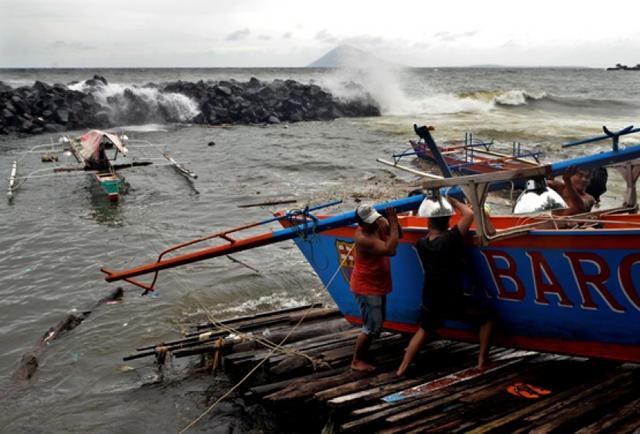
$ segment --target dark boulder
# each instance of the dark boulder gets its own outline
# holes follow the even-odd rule
[[[85,85],[92,87],[102,87],[107,85],[108,84],[107,80],[103,77],[98,75],[94,75],[91,79],[85,81]]]
[[[260,80],[252,76],[247,84],[247,86],[250,88],[258,87],[262,84]]]
[[[32,121],[25,119],[21,121],[20,130],[24,132],[28,132],[34,127],[34,123]]]
[[[69,121],[69,110],[65,108],[58,108],[55,112],[55,119],[59,121],[60,123],[65,124]]]
[[[220,95],[227,97],[228,97],[232,95],[232,91],[230,87],[224,86],[215,86],[214,88],[216,92]]]
[[[12,87],[1,81],[0,82],[0,93],[4,93],[12,91]]]
[[[52,86],[46,83],[40,81],[36,81],[34,84],[33,88],[39,93],[43,94],[50,93],[52,90]]]
[[[54,123],[46,123],[44,126],[44,130],[48,132],[52,132],[54,133],[61,132],[65,130],[65,127],[62,125]]]
[[[288,119],[292,122],[299,122],[303,120],[304,120],[304,114],[300,111],[294,111],[290,113]]]
[[[276,80],[265,82],[253,77],[246,83],[233,80],[188,82],[180,81],[132,87],[103,99],[101,89],[109,83],[104,77],[96,75],[86,81],[82,91],[73,90],[60,83],[52,85],[39,81],[32,85],[13,89],[0,82],[0,134],[49,132],[96,127],[104,128],[115,125],[155,122],[180,122],[184,121],[206,124],[242,123],[247,124],[265,123],[276,124],[283,121],[296,122],[308,120],[328,120],[344,116],[373,116],[381,114],[376,102],[366,96],[359,100],[340,100],[316,84],[305,84],[292,80]],[[192,100],[186,106],[183,98],[173,94],[183,95]],[[194,103],[200,113],[191,114]],[[152,93],[139,89],[153,89]]]
[[[28,112],[29,111],[29,107],[27,103],[23,100],[21,96],[14,94],[11,98],[12,103],[20,113]]]

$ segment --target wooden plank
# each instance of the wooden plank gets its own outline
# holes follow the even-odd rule
[[[298,199],[285,199],[283,200],[266,201],[262,202],[249,204],[239,205],[236,207],[241,208],[245,208],[258,207],[267,206],[280,205],[296,203]]]
[[[497,389],[492,377],[485,377],[483,382],[479,384],[467,385],[458,384],[446,389],[442,389],[431,394],[419,397],[409,398],[407,400],[390,403],[382,403],[385,407],[379,408],[374,412],[368,412],[369,414],[364,417],[345,423],[341,428],[347,430],[360,429],[374,422],[400,412],[407,411],[428,403],[436,403],[433,408],[440,406],[447,405],[450,401],[470,397],[482,392],[487,389]],[[507,374],[500,372],[500,379],[502,388],[507,383],[511,381],[519,375],[519,372],[512,372]],[[361,414],[357,411],[352,411],[351,416]],[[512,369],[518,369],[514,365]]]
[[[631,422],[634,417],[637,421],[637,426],[630,428],[640,428],[640,402],[640,398],[637,398],[618,409],[614,412],[610,412],[605,415],[595,422],[578,430],[575,434],[589,434],[598,432],[602,432],[606,430],[616,430],[616,425],[623,424],[627,419]],[[619,430],[619,432],[625,432],[628,430]]]
[[[338,309],[332,308],[323,308],[319,309],[315,309],[310,312],[302,312],[289,315],[289,323],[297,324],[301,319],[305,322],[309,322],[314,321],[321,319],[335,318],[338,317],[342,318],[342,313]],[[344,322],[347,323],[347,321],[343,319]]]
[[[475,367],[465,369],[421,385],[386,396],[382,398],[385,402],[391,402],[400,401],[409,397],[418,396],[430,393],[436,390],[461,382],[465,382],[473,379],[493,372],[514,364],[519,363],[527,357],[537,355],[537,353],[524,351],[520,352],[510,353],[501,358],[494,359],[488,369],[484,370],[480,370]]]
[[[383,430],[376,431],[379,434],[391,434],[404,433],[408,432],[412,430],[417,430],[420,432],[431,431],[426,429],[430,427],[433,423],[435,421],[445,416],[443,413],[439,413],[417,420],[411,421],[407,423],[398,425],[394,425]]]
[[[383,385],[369,389],[359,391],[340,396],[338,396],[327,401],[327,404],[332,407],[341,407],[349,405],[355,402],[374,395],[377,396],[380,394],[389,393],[390,391],[399,390],[418,384],[425,380],[421,378],[417,378],[390,383],[386,383]]]
[[[530,178],[541,177],[547,177],[551,172],[551,166],[547,165],[537,167],[504,171],[499,171],[483,174],[463,176],[456,177],[439,180],[430,180],[424,181],[422,187],[427,189],[436,188],[459,185],[468,185],[510,180]]]
[[[470,431],[469,434],[479,434],[499,429],[507,426],[518,420],[540,412],[546,408],[547,412],[552,409],[552,414],[558,414],[557,410],[573,403],[585,396],[602,391],[617,381],[629,377],[629,373],[624,373],[604,382],[600,382],[599,379],[593,380],[576,387],[538,401],[518,411],[514,411],[507,415],[498,419],[482,425]]]
[[[418,407],[431,403],[436,403],[435,407],[446,404],[451,400],[457,399],[458,395],[452,394],[450,390],[441,390],[429,395],[412,398],[402,401],[391,403],[384,403],[387,407],[363,417],[350,421],[341,425],[341,429],[345,431],[356,430],[360,430],[365,427],[395,414],[410,411]],[[489,385],[484,384],[478,386],[465,388],[461,393],[464,394],[472,394],[482,390]],[[511,374],[514,376],[517,374]]]
[[[351,330],[347,330],[343,332],[336,333],[336,339],[329,336],[321,335],[317,337],[306,339],[286,345],[281,346],[283,349],[301,351],[306,353],[311,356],[316,356],[325,351],[332,349],[351,345],[358,331]],[[246,352],[228,355],[228,359],[234,363],[239,360],[244,363],[261,361],[269,352],[269,350],[254,351],[250,350]],[[276,354],[269,358],[269,364],[276,364],[293,356],[289,354]]]
[[[285,388],[294,382],[305,382],[316,381],[321,378],[327,378],[344,373],[344,368],[338,368],[328,371],[319,372],[300,377],[292,378],[271,383],[264,384],[252,387],[245,393],[245,396],[262,396],[274,393]]]
[[[638,381],[624,381],[624,387],[610,387],[605,394],[599,391],[589,390],[590,394],[583,394],[580,399],[573,399],[572,404],[569,408],[565,407],[560,416],[556,413],[555,417],[551,417],[544,423],[533,428],[530,432],[532,434],[544,434],[552,432],[561,432],[574,431],[576,424],[582,423],[598,417],[598,413],[602,414],[610,410],[617,410],[619,401],[630,394],[637,397],[637,389]],[[633,377],[629,376],[626,380],[633,380]]]
[[[266,400],[273,401],[285,401],[297,399],[302,399],[306,397],[311,396],[318,391],[346,382],[361,378],[368,374],[349,370],[341,372],[341,374],[330,377],[319,379],[318,381],[308,382],[303,379],[299,379],[278,392],[276,392],[265,397]]]
[[[319,335],[320,336],[305,339],[282,346],[286,349],[293,349],[303,351],[319,350],[324,347],[340,346],[347,342],[351,342],[360,331],[349,329],[334,334],[333,336]],[[233,363],[235,361],[249,358],[254,361],[258,361],[268,354],[269,350],[254,351],[252,348],[242,352],[235,352],[227,356],[226,359]],[[278,361],[290,356],[287,355],[281,355],[279,354],[272,357],[271,360]]]
[[[345,364],[343,370],[347,369],[342,375],[335,378],[326,378],[316,382],[312,385],[305,384],[303,388],[298,388],[298,383],[293,383],[287,388],[292,390],[282,390],[282,395],[276,393],[272,396],[267,398],[277,401],[282,400],[305,399],[309,398],[317,392],[326,390],[365,378],[371,377],[371,373],[351,373],[349,365],[351,359],[353,347],[349,346],[347,356],[344,360]],[[384,357],[378,357],[379,368],[383,369],[387,364],[389,368],[395,368],[398,364],[402,354],[399,350],[392,355],[385,353]],[[454,344],[449,342],[437,343],[438,348],[452,347],[457,348],[462,345]],[[471,346],[464,344],[465,348]],[[388,346],[382,348],[388,348]]]
[[[378,386],[390,383],[398,383],[408,379],[404,377],[400,378],[396,375],[395,371],[380,373],[373,378],[367,381],[361,380],[349,383],[343,384],[333,388],[327,389],[315,394],[316,400],[326,401],[344,395],[356,392],[362,389]],[[431,363],[427,364],[420,364],[421,372],[427,372],[443,364],[439,359],[444,357],[443,353],[451,346],[450,342],[439,341],[431,343],[423,348],[420,355],[427,353]]]
[[[526,160],[522,158],[513,156],[514,155],[509,155],[504,153],[493,151],[488,150],[474,149],[473,153],[478,153],[495,156],[503,157],[507,157],[514,161],[515,161],[533,166],[540,166],[540,164],[533,161]]]
[[[436,180],[440,180],[445,178],[443,177],[414,169],[409,167],[399,165],[383,159],[377,158],[376,161],[380,163],[400,170],[420,176],[426,178]]]
[[[305,305],[294,307],[277,310],[267,311],[249,315],[234,317],[220,321],[222,323],[226,325],[236,324],[240,322],[249,322],[270,317],[278,317],[276,318],[288,317],[289,313],[295,312],[312,308],[321,308],[322,303],[314,303]],[[199,330],[209,328],[215,328],[216,326],[210,323],[209,323],[196,326]],[[201,331],[192,334],[198,335]]]

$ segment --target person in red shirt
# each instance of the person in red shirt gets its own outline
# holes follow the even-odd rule
[[[386,294],[390,293],[392,289],[390,266],[390,256],[394,256],[400,235],[400,229],[395,209],[386,209],[386,219],[370,205],[361,205],[356,211],[356,219],[359,225],[355,235],[355,263],[350,282],[351,290],[354,294],[362,315],[363,325],[362,332],[357,336],[351,368],[357,371],[371,371],[376,368],[369,362],[369,350],[372,339],[380,335],[385,316]]]

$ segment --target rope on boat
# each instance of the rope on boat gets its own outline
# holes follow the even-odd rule
[[[270,348],[278,351],[283,354],[298,356],[305,358],[311,362],[315,370],[317,365],[321,365],[328,367],[329,365],[325,362],[318,360],[299,350],[278,348],[278,345],[271,341],[265,338],[242,332],[229,326],[214,318],[208,309],[198,300],[196,301],[205,312],[211,324],[221,329],[237,335],[243,339],[251,340],[260,344],[267,348]]]
[[[282,351],[281,348],[290,336],[302,323],[313,307],[309,307],[304,313],[283,339],[271,349],[267,355],[259,362],[240,380],[219,398],[200,415],[178,433],[182,434],[191,428],[210,412],[222,401],[226,398],[238,388],[277,351]],[[329,288],[337,275],[339,274],[340,270],[352,251],[354,247],[352,247],[339,264],[336,270],[325,287]],[[305,354],[306,358],[311,356]]]

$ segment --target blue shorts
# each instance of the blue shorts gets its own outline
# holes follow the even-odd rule
[[[377,337],[381,333],[384,320],[385,320],[386,302],[386,296],[364,295],[354,294],[357,303],[358,303],[363,321],[362,332],[371,337]]]

